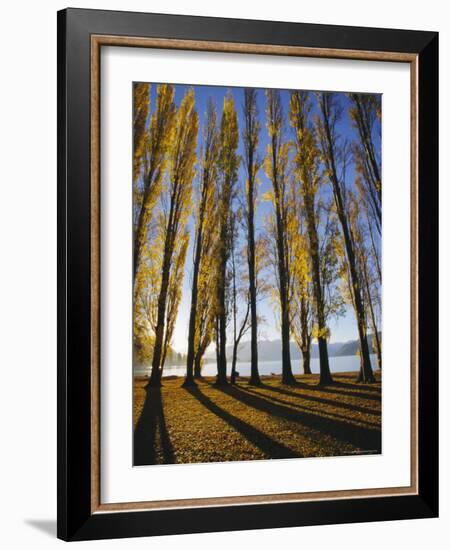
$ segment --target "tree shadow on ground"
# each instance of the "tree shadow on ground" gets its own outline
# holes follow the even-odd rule
[[[369,383],[357,382],[358,381],[353,382],[343,381],[338,378],[336,378],[334,382],[335,386],[340,389],[345,388],[349,389],[357,393],[362,389],[366,394],[372,395],[378,395],[381,390],[381,381],[377,380],[373,383]]]
[[[185,388],[189,393],[211,412],[226,422],[243,436],[251,443],[257,447],[270,458],[302,458],[301,454],[278,442],[237,417],[232,415],[216,404],[200,390],[198,386]]]
[[[353,384],[340,381],[339,379],[335,379],[331,385],[322,386],[320,385],[307,384],[297,380],[296,387],[300,387],[312,392],[328,393],[332,394],[345,396],[346,395],[360,399],[375,401],[377,401],[381,394],[381,387],[374,385],[369,386],[358,383]]]
[[[282,405],[308,412],[311,412],[311,408],[305,405],[300,404],[296,402],[288,401],[267,394],[263,394],[249,387],[240,386],[239,389],[246,392],[260,396],[268,400],[273,401]],[[327,410],[319,410],[315,409],[313,413],[322,416],[342,420],[346,422],[363,424],[375,428],[379,428],[379,423],[365,420],[360,420],[352,417],[335,411],[331,412]],[[335,408],[339,408],[339,403],[337,403]],[[378,411],[377,415],[379,416],[380,412]],[[300,394],[298,397],[303,398]]]
[[[284,395],[294,397],[300,398],[303,400],[310,401],[341,408],[356,412],[360,412],[364,414],[380,415],[380,410],[363,407],[340,401],[336,399],[329,399],[292,391],[279,387],[265,385],[264,389]],[[305,389],[310,389],[308,385],[301,386]]]
[[[336,419],[327,418],[313,412],[299,411],[293,409],[270,401],[262,396],[258,396],[248,393],[242,388],[238,386],[220,388],[223,392],[246,405],[254,408],[269,415],[283,419],[320,432],[342,442],[346,442],[362,450],[369,450],[375,452],[381,452],[381,429],[365,428],[359,427],[344,421]]]
[[[163,407],[161,392],[160,388],[148,388],[146,397],[143,409],[134,432],[134,447],[133,462],[134,466],[166,463],[175,463],[175,453],[169,435],[166,424]]]

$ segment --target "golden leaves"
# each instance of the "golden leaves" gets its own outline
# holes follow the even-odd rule
[[[142,342],[153,341],[158,319],[158,306],[160,302],[164,303],[164,330],[162,364],[169,348],[182,295],[182,282],[189,241],[189,233],[186,228],[187,221],[191,211],[192,183],[195,173],[198,120],[193,89],[188,89],[177,110],[174,101],[174,87],[169,85],[159,85],[157,91],[157,105],[151,119],[147,151],[146,198],[143,204],[144,219],[140,234],[136,236],[140,243],[140,259],[137,278],[135,285],[135,339],[138,338],[141,350],[145,350]],[[165,189],[160,189],[164,178],[166,182]]]
[[[148,115],[150,108],[150,85],[146,83],[134,83],[133,88],[133,107],[134,111],[133,120],[133,181],[136,181],[140,176],[145,154],[145,148],[148,137],[146,128]]]

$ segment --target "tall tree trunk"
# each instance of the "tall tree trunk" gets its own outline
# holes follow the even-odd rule
[[[225,244],[222,244],[221,250],[220,281],[218,290],[219,294],[218,333],[219,339],[219,358],[217,367],[218,369],[216,384],[219,385],[223,385],[227,384],[227,377],[226,373],[227,369],[226,344],[226,294],[225,290],[226,278],[226,257],[224,249]],[[222,238],[226,238],[225,233]],[[223,233],[221,232],[221,237]]]
[[[289,308],[287,296],[287,292],[285,278],[285,274],[280,275],[280,287],[282,287],[281,298],[281,319],[282,353],[282,383],[287,384],[291,384],[295,383],[295,379],[293,375],[292,370],[290,351],[290,329]]]
[[[276,236],[275,240],[276,246],[277,264],[281,318],[282,364],[282,384],[295,384],[295,379],[292,372],[290,349],[290,320],[288,288],[289,277],[286,251],[287,247],[286,238],[285,185],[287,158],[286,143],[282,143],[283,137],[283,113],[279,91],[266,90],[267,102],[267,123],[270,139],[269,156],[267,160],[270,162],[269,176],[272,182],[276,225],[275,230]]]
[[[197,235],[195,249],[195,253],[193,271],[193,277],[191,299],[191,304],[189,322],[188,343],[187,362],[186,377],[184,382],[184,386],[191,386],[195,384],[194,379],[195,338],[198,296],[198,279],[200,270],[200,266],[202,254],[204,213],[206,205],[207,191],[204,184],[203,186]]]
[[[303,373],[307,375],[311,374],[310,359],[310,346],[302,348],[303,368]]]
[[[154,171],[151,167],[146,178],[145,189],[141,207],[139,213],[134,239],[133,256],[133,283],[135,282],[137,271],[139,266],[142,247],[147,235],[147,226],[150,218],[148,202],[153,191],[152,181],[153,182]]]
[[[169,281],[170,275],[170,269],[173,251],[173,236],[174,201],[175,191],[172,196],[167,226],[167,230],[165,238],[162,268],[162,275],[160,291],[158,299],[157,316],[157,321],[155,333],[155,339],[152,362],[152,372],[147,386],[154,387],[159,387],[161,384],[161,378],[162,374],[161,367],[161,361],[163,348],[165,319]]]
[[[329,116],[328,107],[323,102],[322,109],[323,120],[327,145],[327,151],[329,159],[330,177],[333,189],[337,213],[342,229],[350,272],[354,303],[361,351],[362,363],[362,381],[370,383],[375,381],[372,370],[366,332],[365,318],[359,279],[356,267],[356,259],[352,240],[344,206],[344,203],[338,178],[334,153],[334,144],[329,123]]]
[[[198,352],[195,356],[194,365],[194,379],[198,380],[202,378],[201,367],[202,356]]]
[[[148,386],[160,386],[162,371],[162,356],[165,334],[169,326],[166,322],[166,312],[168,301],[168,295],[175,245],[181,236],[180,229],[184,228],[186,215],[190,209],[191,197],[191,188],[196,158],[196,145],[198,129],[198,115],[194,108],[195,101],[193,89],[187,91],[179,106],[176,119],[174,139],[169,154],[171,160],[168,178],[168,205],[167,222],[164,226],[164,239],[161,284],[159,290],[157,310],[157,318],[152,363],[152,371]],[[166,341],[167,347],[170,343],[170,335]]]
[[[380,283],[381,283],[382,278],[382,274],[380,262],[379,255],[378,251],[376,247],[374,238],[373,234],[372,225],[370,222],[369,214],[366,206],[366,213],[367,225],[368,225],[372,251],[374,258],[378,276]]]
[[[277,214],[278,236],[277,240],[278,258],[278,264],[280,291],[281,320],[282,352],[282,384],[291,384],[295,383],[295,379],[293,375],[292,370],[290,351],[290,327],[289,308],[287,292],[286,268],[284,244],[284,233],[281,220]]]
[[[322,385],[329,384],[333,382],[330,370],[326,336],[326,324],[324,308],[324,302],[322,290],[318,238],[315,218],[314,205],[310,196],[306,194],[305,202],[309,244],[310,248],[313,277],[313,286],[315,298],[317,318],[317,322],[319,331],[318,342],[320,362],[320,378],[319,383]]]
[[[292,370],[290,351],[290,327],[289,316],[288,309],[286,301],[282,313],[282,382],[284,384],[295,384],[295,379],[293,375]]]
[[[225,197],[219,236],[220,247],[219,252],[219,272],[217,293],[218,291],[218,329],[219,355],[217,368],[218,370],[216,384],[221,385],[227,384],[227,365],[226,349],[227,309],[226,299],[227,295],[226,291],[227,281],[227,267],[230,239],[228,234],[229,230],[229,221],[230,211],[229,197]]]
[[[236,373],[237,351],[239,343],[237,325],[237,297],[236,274],[235,247],[235,220],[234,217],[231,227],[231,255],[232,277],[232,302],[233,324],[233,343],[232,364],[230,380],[233,385],[236,379]]]
[[[302,352],[303,362],[303,370],[304,374],[311,374],[310,362],[311,336],[309,321],[308,317],[309,315],[309,305],[306,297],[301,297],[300,309],[301,331],[301,344],[300,348]]]
[[[219,373],[220,353],[220,344],[219,323],[219,319],[218,315],[216,315],[215,326],[215,334],[216,354],[216,358],[217,370]]]
[[[371,383],[375,381],[371,365],[369,349],[367,339],[365,318],[365,314],[361,294],[359,279],[356,267],[356,260],[349,229],[343,206],[342,199],[339,187],[337,184],[336,194],[336,198],[338,214],[343,231],[344,239],[349,265],[355,309],[357,320],[357,324],[360,343],[362,362],[362,381]]]
[[[226,274],[230,245],[230,229],[231,215],[235,184],[238,178],[238,173],[240,158],[237,154],[239,139],[238,121],[232,96],[229,92],[224,100],[220,129],[219,173],[220,187],[218,199],[219,205],[218,209],[219,215],[219,248],[218,289],[219,345],[219,355],[217,385],[227,384],[226,334],[227,314],[226,302],[227,294],[227,281]]]
[[[216,381],[217,385],[223,385],[227,384],[227,375],[226,373],[227,369],[226,346],[226,316],[224,312],[219,315],[219,359],[217,379]]]
[[[362,265],[365,285],[366,287],[366,292],[369,308],[373,333],[373,338],[374,338],[377,357],[378,368],[381,370],[382,366],[381,345],[373,304],[368,278],[367,267],[365,262],[363,260]]]
[[[195,352],[194,348],[195,340],[196,312],[197,314],[198,277],[200,258],[197,254],[194,263],[194,268],[191,299],[191,305],[189,321],[188,346],[186,373],[184,384],[184,386],[191,386],[195,384],[194,379],[194,366]]]
[[[197,324],[198,306],[198,294],[199,274],[205,251],[203,249],[208,246],[206,241],[204,245],[204,232],[207,241],[208,221],[208,215],[207,206],[209,195],[215,179],[217,158],[217,144],[216,111],[214,105],[209,101],[207,108],[202,159],[201,192],[200,204],[198,218],[198,224],[196,228],[196,240],[194,250],[194,260],[191,304],[189,324],[187,364],[187,371],[185,385],[192,385],[194,382],[194,365],[196,352],[195,348]]]
[[[155,334],[155,340],[152,363],[152,370],[148,385],[151,387],[156,387],[160,386],[162,373],[161,364],[164,337],[165,315],[169,280],[170,260],[170,253],[166,251],[163,266],[163,270],[161,288],[158,299],[157,318],[157,322]]]
[[[253,194],[254,186],[254,181],[249,181],[249,203],[248,226],[248,245],[249,249],[248,254],[249,278],[250,307],[251,323],[251,374],[249,383],[253,385],[260,385],[261,381],[258,369],[258,347],[257,316],[256,293],[255,245],[254,214],[254,198]]]
[[[251,374],[249,383],[253,385],[259,385],[261,382],[258,367],[258,345],[257,340],[258,336],[257,327],[257,305],[256,303],[257,295],[255,238],[254,213],[256,189],[256,174],[259,168],[259,164],[256,155],[259,138],[260,127],[258,117],[256,90],[252,89],[246,89],[244,93],[244,115],[245,119],[244,140],[244,144],[246,159],[248,181],[247,186],[247,208],[248,252],[249,285],[250,303],[251,341]]]
[[[287,282],[287,266],[285,254],[285,233],[280,208],[281,199],[275,174],[274,177],[274,190],[276,197],[276,216],[277,236],[276,241],[277,245],[278,265],[281,317],[282,362],[282,384],[295,384],[295,379],[292,370],[290,351],[290,325]],[[273,162],[275,166],[276,161],[275,156]]]
[[[236,383],[236,370],[237,356],[238,342],[236,341],[233,346],[232,364],[230,380],[232,385]]]

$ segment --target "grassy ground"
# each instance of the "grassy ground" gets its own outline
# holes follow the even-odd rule
[[[135,464],[214,462],[276,458],[330,456],[381,452],[381,379],[377,373],[377,383],[368,385],[355,383],[355,373],[334,375],[335,384],[323,388],[317,386],[318,375],[297,376],[297,386],[282,386],[278,376],[263,377],[263,385],[259,387],[249,386],[245,378],[241,378],[236,386],[221,388],[213,386],[214,378],[205,378],[193,389],[182,389],[183,378],[164,379],[161,390],[145,390],[146,379],[136,377],[134,385]]]

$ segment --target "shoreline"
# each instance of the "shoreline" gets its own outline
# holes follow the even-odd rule
[[[311,374],[294,374],[294,378],[298,381],[313,381],[319,378],[320,373],[313,373]],[[356,377],[358,371],[347,371],[343,372],[330,373],[334,379]],[[275,382],[281,380],[282,373],[278,374],[270,375],[260,375],[261,381],[273,381]],[[171,380],[184,380],[185,376],[183,375],[163,375],[162,380],[170,381]],[[144,382],[149,379],[149,375],[133,375],[133,380],[136,382]],[[382,382],[382,371],[376,368],[373,372],[377,382]],[[210,382],[214,382],[216,378],[216,375],[203,376],[199,381]],[[236,382],[248,382],[251,376],[239,376]]]

